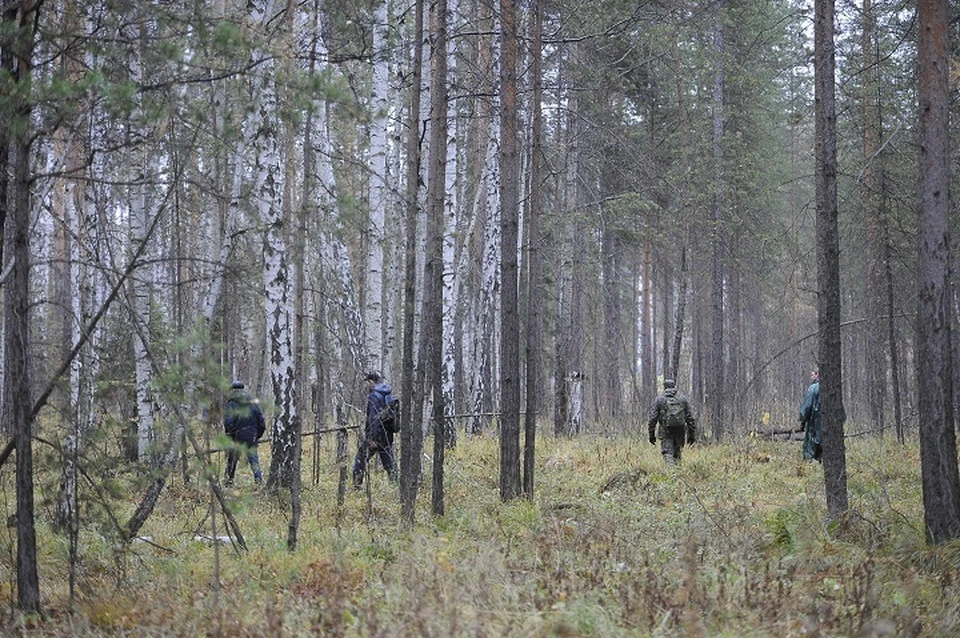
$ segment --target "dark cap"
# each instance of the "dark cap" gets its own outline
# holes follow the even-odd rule
[[[232,383],[231,388],[234,389],[242,389],[245,387],[243,382],[238,380]]]
[[[368,381],[372,381],[376,383],[380,382],[381,378],[380,374],[376,371],[370,371],[365,375],[364,379]]]
[[[676,385],[675,380],[671,379],[664,379],[663,386],[664,384],[664,388],[675,388]]]

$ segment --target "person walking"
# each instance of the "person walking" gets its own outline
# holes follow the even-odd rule
[[[819,370],[813,370],[810,375],[810,382],[799,410],[800,429],[804,432],[804,438],[802,450],[804,459],[813,459],[822,463],[822,448],[819,391]]]
[[[241,452],[245,452],[256,484],[262,484],[262,475],[256,445],[265,432],[265,420],[259,405],[244,389],[244,382],[234,380],[226,404],[224,415],[224,430],[233,442],[227,452],[226,478],[225,483],[228,487],[233,485],[236,469]]]
[[[388,400],[392,395],[392,388],[383,381],[380,374],[374,370],[367,373],[364,379],[368,390],[366,409],[365,426],[359,441],[359,448],[353,464],[353,476],[354,486],[358,489],[362,486],[369,459],[376,454],[391,480],[397,480],[397,475],[392,442],[392,433],[385,426],[385,414],[387,410]]]
[[[678,395],[674,379],[664,379],[664,392],[658,396],[653,405],[648,422],[649,438],[651,444],[656,445],[658,437],[661,443],[661,450],[666,466],[680,463],[684,444],[693,444],[696,440],[696,422],[686,396]]]

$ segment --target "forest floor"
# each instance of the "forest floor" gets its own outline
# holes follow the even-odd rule
[[[722,445],[687,447],[680,469],[665,468],[658,448],[638,439],[540,437],[534,499],[503,503],[499,499],[497,438],[465,436],[446,456],[445,516],[431,516],[429,462],[413,529],[400,524],[398,489],[381,470],[371,472],[370,493],[348,489],[343,507],[337,506],[337,466],[326,462],[316,486],[309,478],[310,443],[304,453],[303,509],[297,551],[287,552],[288,497],[254,486],[248,467],[241,461],[236,486],[226,491],[249,550],[198,539],[224,535],[222,514],[210,517],[211,493],[198,478],[186,485],[179,474],[170,478],[156,510],[139,533],[150,540],[120,544],[101,503],[84,504],[72,601],[69,586],[69,542],[51,531],[49,487],[39,489],[38,537],[44,617],[24,617],[8,610],[0,618],[0,633],[85,636],[737,636],[960,636],[960,541],[932,549],[924,543],[918,442],[862,437],[847,440],[850,518],[841,524],[827,522],[822,467],[801,459],[799,442],[748,438]],[[120,476],[111,490],[114,515],[123,521],[137,504],[143,487]],[[0,595],[13,603],[15,531],[11,527],[0,539],[0,562],[6,576]],[[12,512],[12,478],[5,466],[0,494]],[[261,448],[263,467],[269,467],[269,448]],[[334,456],[324,443],[321,462]]]

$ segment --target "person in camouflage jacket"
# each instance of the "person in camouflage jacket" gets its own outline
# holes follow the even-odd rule
[[[693,444],[697,439],[696,422],[687,397],[677,394],[674,379],[664,379],[664,392],[657,397],[652,407],[648,421],[649,441],[655,446],[659,437],[664,463],[671,466],[680,462],[684,444]]]

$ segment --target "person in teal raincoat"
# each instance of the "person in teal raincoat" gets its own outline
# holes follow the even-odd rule
[[[819,371],[813,370],[810,376],[810,384],[807,389],[799,410],[799,418],[801,430],[805,433],[803,444],[803,459],[814,459],[821,463],[822,447],[819,390]]]

